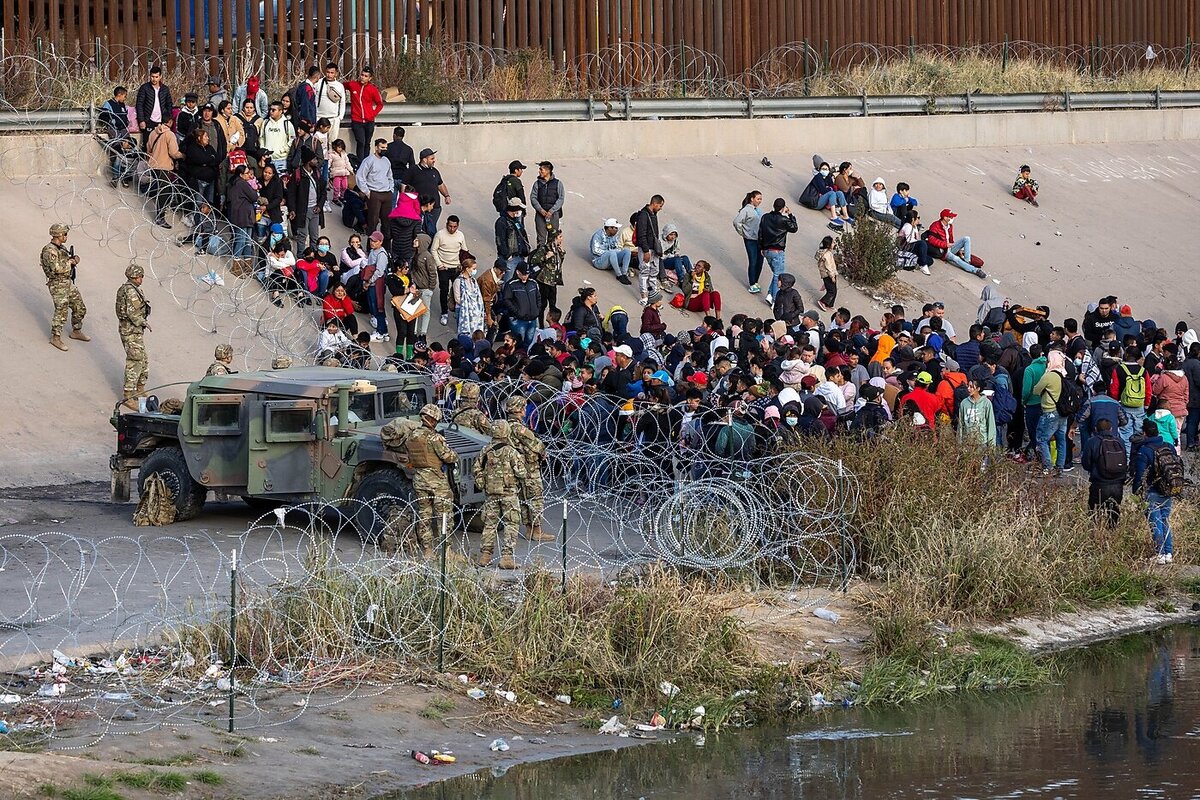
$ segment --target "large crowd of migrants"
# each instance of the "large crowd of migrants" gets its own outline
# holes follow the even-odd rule
[[[894,424],[964,439],[1002,456],[1026,463],[1048,479],[1082,466],[1089,476],[1089,502],[1100,524],[1114,524],[1126,485],[1147,496],[1147,515],[1161,563],[1173,558],[1168,515],[1185,481],[1182,451],[1196,448],[1200,414],[1200,343],[1190,326],[1137,318],[1129,302],[1109,295],[1078,311],[1016,305],[985,281],[972,325],[956,332],[941,301],[910,309],[896,306],[872,320],[837,305],[838,267],[832,235],[800,260],[820,278],[825,293],[808,309],[787,269],[788,239],[798,227],[787,201],[749,191],[732,221],[746,251],[746,292],[766,297],[766,314],[725,316],[709,263],[690,259],[678,228],[658,221],[666,200],[657,194],[629,217],[599,219],[588,243],[593,268],[637,289],[638,307],[601,303],[601,290],[589,285],[563,297],[563,214],[567,191],[548,160],[537,164],[537,178],[525,187],[525,164],[515,159],[493,191],[495,240],[474,248],[489,255],[480,265],[463,235],[432,147],[413,152],[402,127],[376,139],[374,120],[385,104],[368,67],[346,82],[330,64],[272,101],[255,77],[233,88],[212,77],[206,94],[188,91],[178,106],[155,68],[131,105],[122,86],[100,110],[114,182],[138,188],[161,227],[186,224],[178,245],[231,260],[232,275],[260,281],[275,304],[311,305],[321,324],[310,355],[324,365],[428,370],[444,407],[453,408],[465,385],[519,381],[555,396],[556,412],[530,422],[540,435],[568,435],[592,443],[713,454],[736,461],[838,435],[874,439]],[[886,224],[896,228],[899,268],[927,273],[938,262],[987,278],[967,236],[955,236],[955,212],[944,208],[926,229],[919,202],[907,184],[865,183],[848,162],[831,165],[816,155],[811,182],[799,194],[800,205],[826,216],[834,235],[854,225]],[[1039,187],[1028,166],[1019,167],[1011,195],[1036,207]],[[670,331],[661,314],[668,304],[695,319],[683,331]],[[326,235],[327,216],[338,210],[350,236]],[[226,344],[210,371],[230,371],[232,351]],[[429,333],[434,315],[445,333],[440,341]],[[341,130],[348,112],[351,142]]]

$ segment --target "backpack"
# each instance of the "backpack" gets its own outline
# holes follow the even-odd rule
[[[1123,443],[1114,436],[1098,436],[1100,443],[1096,464],[1099,475],[1108,480],[1123,480],[1128,472],[1128,460]]]
[[[1061,388],[1060,395],[1056,403],[1056,408],[1059,415],[1070,418],[1077,414],[1082,405],[1083,399],[1082,389],[1075,381],[1064,378],[1061,382]]]
[[[1165,444],[1154,449],[1152,462],[1153,476],[1151,486],[1155,492],[1169,498],[1177,497],[1181,494],[1185,483],[1185,466],[1181,457],[1172,446]]]
[[[1006,320],[1005,308],[1001,307],[997,307],[989,310],[983,323],[987,327],[993,332],[997,332],[1002,330]]]
[[[716,437],[714,444],[714,449],[717,455],[730,458],[740,458],[749,457],[752,453],[754,441],[754,430],[749,424],[735,419],[722,426]]]
[[[1146,391],[1145,368],[1140,366],[1136,374],[1130,372],[1126,365],[1123,361],[1118,366],[1126,378],[1120,393],[1119,401],[1123,406],[1131,408],[1139,408],[1144,406],[1146,397]]]
[[[508,176],[504,176],[500,181],[495,188],[492,195],[492,202],[495,209],[498,213],[506,213],[508,206],[509,195],[508,194]]]
[[[1001,386],[995,386],[992,399],[995,421],[997,425],[1005,425],[1010,423],[1014,417],[1018,406],[1017,400],[1009,389]]]

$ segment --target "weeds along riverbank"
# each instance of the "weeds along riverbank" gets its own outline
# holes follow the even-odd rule
[[[814,695],[866,703],[896,703],[962,691],[1033,688],[1056,678],[1061,661],[1029,655],[1002,638],[971,633],[977,625],[1091,607],[1150,604],[1177,584],[1175,569],[1149,566],[1150,536],[1137,497],[1127,497],[1119,526],[1099,531],[1086,507],[1086,486],[1077,481],[1032,479],[1028,468],[953,440],[900,431],[871,444],[846,438],[815,444],[820,454],[838,460],[858,477],[861,496],[848,512],[859,558],[853,595],[871,630],[864,659],[851,665],[832,652],[816,657],[764,658],[754,640],[771,622],[756,626],[755,637],[730,609],[729,595],[764,586],[763,576],[750,571],[716,575],[653,567],[609,583],[593,575],[573,575],[563,585],[559,573],[533,570],[518,582],[505,581],[452,558],[444,584],[430,570],[389,561],[342,563],[327,543],[314,542],[300,576],[243,598],[237,624],[237,665],[249,673],[303,672],[309,684],[366,676],[432,680],[462,692],[453,675],[468,675],[473,686],[502,687],[517,697],[497,706],[501,713],[536,716],[557,695],[571,695],[574,709],[598,722],[622,698],[621,713],[684,715],[697,704],[707,707],[705,726],[782,716],[808,706]],[[190,652],[227,652],[228,618],[219,616],[178,629],[178,644]],[[1193,552],[1197,508],[1185,499],[1176,510],[1176,547],[1180,554]],[[444,602],[445,636],[436,619]]]

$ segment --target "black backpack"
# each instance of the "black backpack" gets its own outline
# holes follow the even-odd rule
[[[1182,458],[1171,445],[1165,444],[1154,449],[1152,465],[1153,472],[1151,485],[1154,491],[1165,497],[1171,498],[1178,497],[1182,492],[1185,482],[1185,467]]]
[[[1061,382],[1061,392],[1056,404],[1057,411],[1059,415],[1069,418],[1073,417],[1080,410],[1083,400],[1082,388],[1074,381],[1064,377]]]
[[[1108,480],[1123,480],[1128,472],[1128,460],[1124,445],[1120,440],[1113,436],[1098,437],[1099,443],[1097,462],[1097,469],[1100,476]]]
[[[493,206],[498,213],[504,213],[507,211],[509,198],[508,191],[508,176],[504,176],[500,181],[494,190],[492,196]]]

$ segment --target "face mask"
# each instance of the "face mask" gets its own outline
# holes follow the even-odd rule
[[[827,177],[830,173],[830,170],[826,169],[822,169],[821,171],[820,169],[820,173],[823,177]]]
[[[1074,360],[1074,362],[1075,366],[1080,367],[1083,363],[1082,359],[1078,358]]]
[[[790,426],[794,426],[798,425],[799,419],[793,416],[789,416],[785,418],[785,423]]]
[[[271,244],[278,243],[282,238],[282,234],[271,234],[270,239]]]
[[[328,245],[319,245],[317,249],[319,253],[324,254],[328,253],[330,249]]]
[[[469,274],[473,279],[477,274],[478,273],[478,269],[472,269]]]

